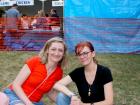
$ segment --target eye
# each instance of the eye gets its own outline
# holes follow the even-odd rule
[[[84,52],[76,55],[80,57],[81,56],[87,56],[89,52],[90,54],[91,51],[88,51],[88,52]]]
[[[83,54],[88,54],[90,52],[83,52]]]
[[[64,52],[64,50],[62,49],[58,49],[59,52]]]
[[[56,48],[52,48],[49,50],[54,51],[56,50]]]

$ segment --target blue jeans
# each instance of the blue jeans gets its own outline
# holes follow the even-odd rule
[[[62,93],[59,93],[56,100],[56,105],[70,105],[71,98],[68,96]]]
[[[4,93],[8,96],[9,100],[9,105],[14,105],[20,103],[24,104],[25,103],[21,100],[19,98],[15,93],[15,92],[8,88],[4,90]],[[44,105],[43,102],[33,102],[34,105]]]

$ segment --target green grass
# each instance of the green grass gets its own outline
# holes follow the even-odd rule
[[[103,65],[107,66],[111,69],[113,76],[114,97],[115,105],[140,105],[140,55],[121,54],[97,54],[97,58],[99,63]],[[7,86],[7,85],[13,81],[20,69],[23,65],[26,58],[31,57],[31,56],[37,54],[37,52],[12,52],[0,51],[0,90],[1,90]],[[71,55],[68,56],[69,60],[69,64],[68,68],[64,70],[64,75],[68,74],[69,72],[80,65],[77,60],[75,56],[71,54]],[[69,86],[69,88],[75,91],[77,91],[76,90],[73,84]],[[53,105],[48,99],[44,99],[48,104],[49,105]]]

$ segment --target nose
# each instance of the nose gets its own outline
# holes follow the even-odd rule
[[[82,59],[86,57],[84,55],[80,55],[79,58]]]
[[[60,51],[58,50],[57,50],[53,53],[56,55],[60,55]]]
[[[59,54],[57,50],[56,52],[55,50],[54,55],[58,55]]]

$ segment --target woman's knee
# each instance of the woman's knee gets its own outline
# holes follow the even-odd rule
[[[66,95],[62,93],[58,93],[58,97],[63,98],[66,96]]]
[[[8,105],[9,103],[9,99],[6,94],[5,94],[1,92],[0,93],[0,105]]]
[[[56,103],[57,101],[57,105],[69,105],[70,101],[70,97],[62,93],[58,93]]]
[[[60,92],[59,94],[58,92],[57,98],[64,99],[70,99],[70,97]]]
[[[26,104],[19,103],[17,104],[14,105],[24,105]]]

